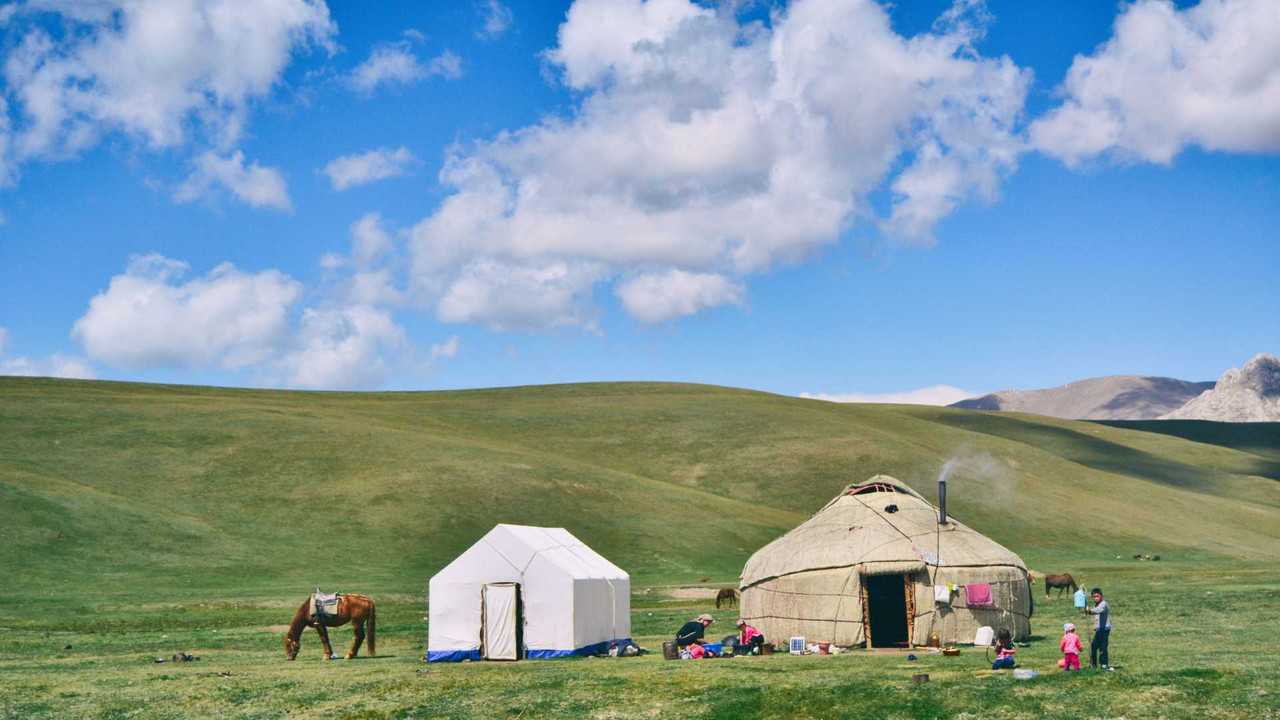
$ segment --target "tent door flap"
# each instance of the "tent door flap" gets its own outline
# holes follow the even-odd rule
[[[483,658],[489,660],[518,660],[521,653],[521,637],[520,589],[518,584],[512,583],[486,584],[482,590],[482,634],[481,641]]]
[[[909,611],[904,587],[910,581],[901,574],[883,575],[863,576],[864,590],[866,597],[865,611],[867,615],[864,621],[870,632],[867,646],[888,648],[897,647],[908,647],[910,640],[910,633],[908,617]]]

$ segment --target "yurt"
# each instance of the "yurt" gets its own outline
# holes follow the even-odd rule
[[[865,483],[849,486],[810,519],[752,555],[741,575],[741,615],[769,638],[783,642],[800,635],[808,642],[827,642],[838,646],[899,647],[928,644],[935,635],[942,644],[973,643],[978,627],[1008,628],[1017,640],[1029,636],[1032,605],[1027,567],[1015,553],[945,514],[945,493],[941,512],[908,486],[887,475],[877,475]]]
[[[428,662],[475,660],[512,660],[594,654],[608,649],[612,642],[630,640],[630,576],[562,528],[549,528],[499,524],[428,581]]]

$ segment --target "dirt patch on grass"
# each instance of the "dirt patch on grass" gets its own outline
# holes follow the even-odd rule
[[[674,599],[714,599],[719,591],[719,588],[694,587],[681,587],[669,590],[667,594]]]

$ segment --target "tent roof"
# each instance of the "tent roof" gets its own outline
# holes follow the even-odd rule
[[[615,579],[628,578],[627,573],[593,550],[563,528],[550,528],[505,524],[498,524],[471,547],[437,574],[436,578],[444,579],[455,574],[471,576],[476,571],[477,555],[486,556],[485,564],[495,559],[506,564],[517,575],[523,574],[536,558],[540,558],[574,580],[596,578]]]
[[[889,476],[877,474],[865,483],[848,486],[820,511],[800,525],[755,553],[746,564],[740,581],[744,588],[768,579],[809,570],[859,566],[864,574],[916,572],[931,566],[981,566],[1004,565],[1026,569],[1018,555],[951,517],[945,526],[938,525],[936,508],[908,486]]]

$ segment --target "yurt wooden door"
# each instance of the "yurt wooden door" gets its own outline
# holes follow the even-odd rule
[[[868,646],[880,648],[908,647],[911,639],[911,621],[908,603],[908,593],[910,589],[910,579],[903,574],[863,575],[864,603],[864,627],[868,634]]]
[[[482,633],[481,642],[483,658],[489,660],[518,660],[521,654],[522,624],[520,594],[520,586],[516,583],[486,584],[482,590]]]

